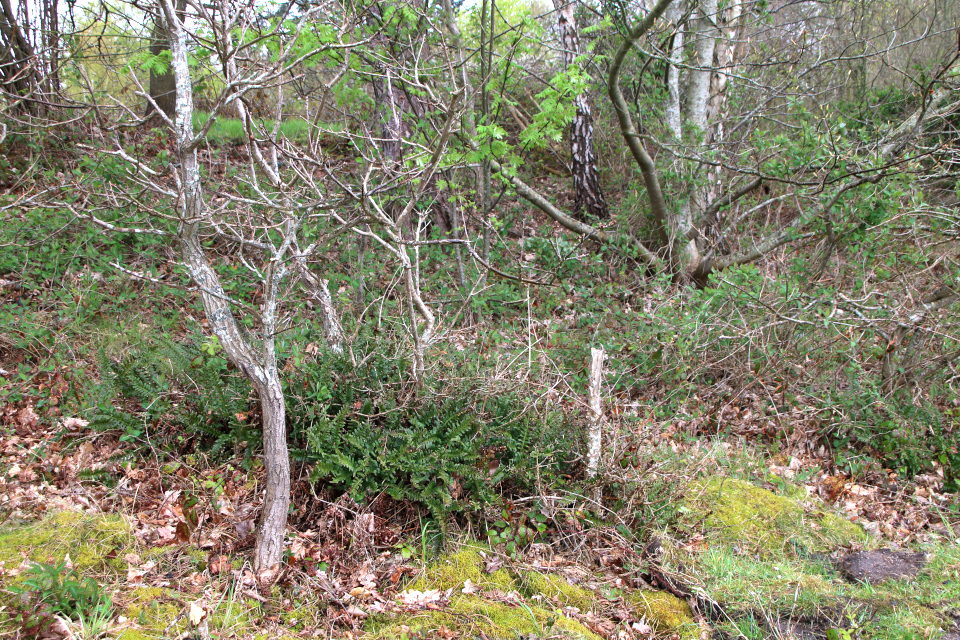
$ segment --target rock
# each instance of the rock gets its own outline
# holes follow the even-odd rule
[[[872,584],[892,579],[907,579],[915,577],[926,563],[926,556],[922,553],[915,553],[885,549],[873,551],[867,551],[849,554],[839,560],[838,567],[841,573],[849,580],[866,582]]]
[[[737,547],[742,553],[764,557],[776,557],[786,548],[802,549],[804,553],[828,552],[839,547],[851,544],[869,544],[870,538],[862,528],[829,512],[829,506],[812,498],[802,501],[778,495],[738,479],[714,477],[692,483],[683,504],[687,509],[687,522],[702,524],[705,536],[711,544],[722,543]]]

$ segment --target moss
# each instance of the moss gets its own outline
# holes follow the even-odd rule
[[[120,633],[116,640],[156,640],[162,636],[160,635],[148,635],[138,629],[126,629]]]
[[[7,527],[0,535],[0,559],[8,568],[21,564],[24,553],[32,562],[62,562],[67,554],[78,571],[100,571],[107,569],[118,572],[124,569],[123,555],[134,544],[129,525],[121,517],[109,515],[91,515],[66,511],[53,514],[36,523]]]
[[[626,598],[637,617],[643,617],[659,633],[671,631],[678,634],[683,640],[700,638],[700,629],[694,620],[691,610],[686,602],[669,593],[650,591],[635,591],[628,594]]]
[[[512,606],[502,603],[492,602],[473,596],[463,596],[452,600],[446,609],[427,611],[401,615],[393,619],[392,623],[376,631],[374,637],[379,639],[399,638],[404,631],[417,632],[427,632],[438,629],[442,625],[449,629],[456,629],[461,637],[486,637],[492,639],[512,639],[527,635],[586,640],[599,640],[598,636],[577,621],[560,616],[539,607],[523,606]]]
[[[279,613],[279,620],[283,628],[299,631],[315,626],[320,623],[322,608],[321,600],[314,593],[297,599],[293,604],[283,608]]]
[[[812,552],[828,552],[840,546],[853,543],[868,544],[871,539],[861,527],[816,508],[805,508],[795,501],[736,479],[726,478],[711,478],[692,485],[685,505],[692,514],[691,519],[702,520],[710,540],[748,548],[752,552],[767,555],[782,552],[791,544],[800,546],[802,550]]]
[[[582,613],[590,610],[596,597],[594,593],[581,587],[568,583],[563,576],[556,574],[543,574],[535,572],[524,572],[521,577],[521,581],[525,594],[529,596],[542,595],[550,601],[556,602],[563,606],[577,607]]]
[[[207,565],[208,553],[202,549],[192,547],[188,547],[185,551],[190,560],[192,565],[196,570],[201,571],[205,569]]]
[[[173,629],[167,629],[168,625],[174,622],[182,612],[183,604],[177,596],[182,594],[157,587],[142,587],[133,590],[129,595],[131,601],[123,611],[123,615],[129,619],[132,623],[140,626],[141,630],[150,637],[163,637],[165,631],[181,632],[186,629],[186,621],[179,620]]]
[[[484,559],[478,547],[468,547],[456,553],[449,555],[427,567],[408,588],[422,591],[432,589],[446,590],[461,588],[467,579],[481,589],[495,589],[507,592],[518,589],[510,574],[503,569],[487,574],[484,568]]]

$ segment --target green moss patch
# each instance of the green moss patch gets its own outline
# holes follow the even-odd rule
[[[133,545],[133,539],[128,523],[119,516],[107,515],[91,515],[74,512],[57,512],[38,522],[24,525],[5,526],[0,534],[0,560],[9,568],[19,566],[24,558],[37,563],[60,563],[68,555],[77,571],[100,571],[109,570],[117,572],[124,568],[123,556]]]
[[[694,640],[700,638],[700,627],[696,624],[689,606],[686,602],[669,593],[652,591],[635,591],[627,594],[626,599],[638,618],[643,618],[658,632],[674,631],[684,640],[690,639]]]
[[[711,478],[692,485],[685,501],[689,521],[702,521],[706,537],[713,543],[724,543],[736,546],[741,552],[777,556],[791,547],[801,551],[821,553],[830,552],[841,546],[871,544],[871,538],[862,528],[826,511],[826,505],[805,506],[799,502],[773,493],[740,480],[729,478]]]
[[[119,636],[120,640],[139,640],[143,638],[159,638],[182,637],[189,629],[186,613],[188,606],[200,596],[196,594],[188,594],[173,589],[156,587],[141,587],[131,590],[125,597],[126,603],[122,612],[132,626]],[[225,598],[207,603],[209,627],[211,631],[229,632],[238,629],[249,628],[252,622],[259,618],[257,605],[251,606],[239,599]]]
[[[730,636],[752,638],[775,637],[794,620],[817,629],[854,630],[854,637],[888,640],[911,638],[934,638],[954,625],[949,613],[960,606],[960,549],[955,545],[930,546],[919,550],[929,553],[929,562],[917,578],[887,581],[875,586],[845,581],[827,555],[844,547],[876,545],[858,526],[828,512],[827,507],[810,498],[800,501],[777,495],[739,480],[714,478],[694,484],[685,501],[685,522],[703,536],[696,546],[664,542],[660,568],[681,580],[704,599],[718,604],[724,613],[718,626]]]
[[[492,639],[513,640],[518,637],[530,636],[587,640],[599,640],[599,637],[579,622],[537,606],[510,604],[490,601],[474,596],[461,596],[453,599],[444,610],[432,610],[396,616],[388,625],[374,631],[373,638],[398,638],[406,634],[429,634],[443,627],[456,631],[461,638],[486,637]]]
[[[517,590],[518,586],[506,570],[501,569],[489,574],[485,571],[485,559],[483,553],[493,553],[480,547],[471,546],[443,558],[427,567],[408,588],[423,591],[433,589],[445,591],[450,589],[459,590],[467,580],[482,590],[495,589],[505,592]]]
[[[546,574],[535,572],[523,572],[521,576],[521,584],[526,595],[533,596],[541,596],[561,606],[575,607],[584,613],[590,610],[596,597],[593,592],[576,585],[570,584],[563,575],[553,574]]]
[[[564,608],[573,607],[583,613],[602,614],[607,603],[591,590],[577,584],[571,584],[562,573],[521,570],[515,575],[502,568],[488,575],[485,570],[487,558],[495,552],[479,544],[449,555],[428,566],[407,588],[411,590],[423,591],[435,589],[448,592],[450,600],[437,609],[373,616],[364,626],[372,638],[430,637],[442,627],[457,633],[458,637],[514,640],[519,637],[543,637],[594,640],[600,637],[577,619],[564,615]],[[643,617],[660,632],[679,633],[684,640],[699,637],[699,630],[686,603],[666,594],[646,592],[641,596],[631,594],[629,601],[638,618]],[[464,594],[462,588],[467,580],[480,589],[476,592]]]
[[[178,638],[187,628],[187,622],[181,614],[187,603],[178,592],[157,587],[144,587],[132,590],[129,595],[131,601],[124,610],[123,615],[140,628],[128,629],[120,636],[120,640],[136,640],[137,634],[146,634],[146,637],[167,637],[163,634],[175,634]]]

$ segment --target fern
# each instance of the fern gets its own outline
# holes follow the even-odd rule
[[[357,501],[382,492],[397,500],[407,500],[422,505],[442,533],[451,514],[461,513],[498,501],[503,489],[528,490],[539,478],[558,479],[571,456],[562,449],[568,437],[558,415],[535,417],[522,408],[528,405],[511,395],[478,401],[471,389],[460,389],[452,399],[423,397],[417,402],[402,404],[399,397],[403,375],[396,363],[373,354],[358,368],[345,358],[332,358],[306,367],[289,385],[287,414],[291,422],[291,450],[294,458],[311,466],[311,482],[322,482],[351,494]],[[495,457],[501,463],[495,476],[487,474],[488,461]]]
[[[195,346],[162,339],[119,361],[109,360],[101,351],[98,355],[102,380],[89,412],[91,424],[97,429],[122,431],[124,440],[139,440],[149,429],[164,424],[170,434],[176,433],[201,445],[211,456],[216,457],[242,442],[260,439],[257,426],[241,420],[238,416],[247,413],[249,406],[249,389],[244,381],[226,371],[225,363],[221,358],[200,356]]]

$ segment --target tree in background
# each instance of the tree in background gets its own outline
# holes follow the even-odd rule
[[[575,113],[570,129],[571,171],[573,178],[575,197],[573,211],[574,215],[584,213],[592,219],[609,219],[609,208],[603,194],[599,178],[594,140],[594,124],[589,99],[586,93],[580,93],[574,99]],[[561,59],[564,69],[571,70],[576,68],[581,51],[579,34],[575,14],[576,3],[572,1],[557,0],[556,8],[561,47]]]
[[[0,91],[16,113],[42,114],[55,102],[60,89],[60,60],[61,38],[58,0],[42,0],[38,6],[24,0],[18,0],[15,5],[9,0],[0,0]],[[31,9],[38,9],[39,15],[31,15]]]
[[[625,37],[611,64],[607,87],[624,139],[642,175],[657,236],[651,240],[666,249],[672,269],[684,278],[704,281],[711,271],[751,262],[800,237],[808,225],[826,219],[836,205],[861,186],[875,184],[895,173],[907,160],[901,156],[927,127],[939,124],[956,107],[943,99],[924,100],[905,122],[873,140],[856,140],[836,128],[817,97],[828,89],[805,85],[803,76],[845,66],[847,46],[825,53],[836,33],[829,29],[812,44],[805,22],[777,11],[760,11],[752,25],[740,24],[744,13],[738,2],[722,9],[712,0],[673,6],[671,0],[661,0]],[[664,68],[667,87],[663,133],[647,122],[641,130],[635,123],[636,111],[627,102],[620,85],[625,65],[631,52],[656,27],[668,44],[666,50],[653,43],[641,56]],[[779,185],[767,204],[790,196],[806,202],[802,213],[787,225],[750,238],[734,236],[735,222],[717,226],[721,213],[766,183]],[[770,136],[781,148],[762,148],[768,124],[763,115],[771,105],[785,102],[796,109],[788,127],[803,131],[805,149],[831,148],[834,160],[826,163],[822,156],[799,162],[780,161],[789,153],[790,136]],[[923,96],[942,86],[948,95],[954,95],[955,54],[936,64]],[[738,91],[739,113],[728,112],[727,92]],[[649,148],[665,151],[670,165],[656,161]],[[866,58],[880,60],[889,49],[879,49]],[[924,158],[925,152],[918,149],[914,159]],[[796,70],[803,64],[811,65],[802,72]],[[819,16],[808,19],[818,26]],[[750,211],[763,210],[763,203]]]
[[[174,119],[176,112],[176,80],[169,60],[170,54],[169,35],[165,29],[165,22],[160,14],[153,18],[153,25],[150,38],[149,52],[152,57],[149,65],[149,101],[146,112],[151,113],[155,110],[163,113],[168,119]],[[178,14],[183,15],[186,7],[186,0],[177,0],[176,7]]]

